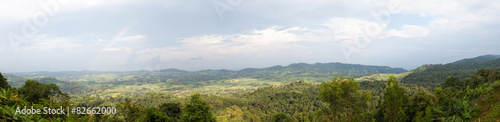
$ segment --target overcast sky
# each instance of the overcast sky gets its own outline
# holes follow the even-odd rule
[[[236,70],[249,67],[258,68],[295,63],[323,63],[334,62],[399,67],[411,70],[423,64],[449,63],[460,59],[474,57],[487,54],[500,54],[500,1],[496,0],[369,0],[228,0],[62,0],[0,0],[0,72],[53,71],[75,71],[86,70],[109,71],[152,70],[175,68],[187,70],[224,69]]]

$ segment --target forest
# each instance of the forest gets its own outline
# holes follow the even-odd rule
[[[209,70],[193,72],[171,69],[156,71],[106,72],[68,72],[58,73],[48,72],[5,74],[0,74],[0,119],[4,121],[155,121],[165,122],[218,121],[224,122],[239,121],[308,122],[352,121],[401,122],[455,121],[500,121],[500,75],[498,57],[492,56],[481,56],[476,58],[466,59],[443,65],[425,65],[409,72],[395,68],[334,63],[324,64],[293,64],[285,67],[279,66],[260,69],[244,69],[239,71],[223,70]],[[116,114],[69,114],[65,115],[51,114],[16,114],[17,108],[26,106],[41,109],[45,107],[57,108],[96,107],[116,107]]]

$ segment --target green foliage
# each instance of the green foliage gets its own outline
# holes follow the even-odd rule
[[[6,89],[10,89],[11,87],[8,83],[6,78],[4,78],[4,77],[0,72],[0,88]]]
[[[408,118],[405,113],[402,109],[400,109],[397,114],[396,118],[395,118],[394,122],[405,122],[409,119]]]
[[[170,102],[162,104],[159,108],[160,111],[164,113],[168,116],[172,118],[180,119],[179,118],[181,114],[182,116],[182,112],[180,107],[180,103],[179,102],[171,103],[173,102]]]
[[[237,118],[238,114],[238,108],[240,108],[242,112],[248,111],[249,112],[242,115],[244,120],[249,120],[270,121],[273,115],[273,114],[282,112],[292,117],[297,119],[301,119],[307,121],[311,121],[315,118],[313,114],[316,111],[321,110],[327,107],[326,103],[319,100],[319,86],[311,83],[307,83],[303,81],[299,81],[297,82],[293,82],[282,86],[278,86],[262,87],[255,90],[255,91],[242,94],[236,94],[237,99],[232,99],[231,101],[223,102],[225,104],[232,104],[238,106],[227,105],[230,111],[227,109],[223,110],[225,115],[229,115],[230,113],[231,118]],[[225,100],[224,98],[220,98],[220,100]]]
[[[396,116],[400,117],[400,119],[402,119],[406,118],[406,115],[399,114],[400,116],[398,116],[399,112],[405,109],[409,100],[408,101],[408,96],[404,90],[402,86],[399,86],[399,83],[394,76],[390,76],[387,82],[387,85],[386,90],[384,94],[380,109],[382,109],[384,121],[391,121],[391,122],[396,120]]]
[[[29,80],[28,79],[25,83],[25,85],[20,88],[19,89],[19,93],[27,97],[26,100],[30,102],[37,103],[41,102],[40,101],[40,99],[45,99],[47,100],[51,98],[49,97],[59,97],[65,99],[69,98],[67,94],[62,92],[57,85],[53,84],[44,84],[37,81]]]
[[[186,103],[186,106],[184,111],[181,117],[181,121],[192,122],[198,122],[202,121],[207,122],[214,122],[216,121],[215,117],[213,117],[211,110],[210,112],[210,108],[205,102],[201,100],[200,94],[196,93],[198,94],[193,94],[189,103]]]
[[[319,97],[324,101],[329,102],[329,109],[325,113],[329,115],[322,115],[325,116],[334,116],[333,120],[352,121],[362,121],[364,118],[362,113],[364,112],[368,105],[368,102],[370,99],[369,93],[359,91],[359,84],[355,82],[353,78],[344,78],[341,76],[336,77],[331,81],[325,82],[320,85],[320,90]]]
[[[445,81],[448,77],[455,77],[461,80],[472,76],[477,69],[496,67],[500,66],[500,60],[498,55],[486,55],[468,59],[466,59],[443,65],[442,64],[430,65],[424,65],[414,70],[400,81],[403,83],[412,84],[416,84],[422,86],[427,86],[436,87]]]
[[[478,85],[486,83],[491,83],[499,79],[500,79],[500,72],[496,70],[490,69],[478,69],[476,72],[472,77],[465,80],[465,85],[471,86],[469,87],[472,88],[476,88]]]
[[[298,120],[295,120],[288,115],[284,113],[277,113],[279,114],[275,114],[272,119],[271,121],[274,122],[295,122]]]
[[[409,120],[420,120],[425,122],[426,121],[431,121],[433,116],[432,113],[432,109],[433,109],[435,105],[436,97],[431,94],[426,93],[422,88],[418,93],[412,96],[409,101],[408,107],[406,111]]]
[[[500,80],[500,74],[498,71],[489,69],[479,69],[475,74],[468,78],[463,82],[461,82],[455,78],[449,78],[442,87],[436,88],[435,92],[438,102],[435,113],[441,120],[452,121],[470,121],[475,119],[482,113],[480,110],[485,108],[485,103],[477,104],[478,99],[484,99],[479,97],[490,92],[498,83],[493,81]]]
[[[464,84],[456,77],[449,77],[451,78],[447,78],[444,83],[442,87],[444,88],[448,88],[453,90],[455,91],[462,90],[461,87],[462,89]]]
[[[500,120],[500,80],[498,80],[496,81],[490,85],[480,85],[483,87],[485,86],[492,89],[488,90],[485,91],[487,92],[480,94],[481,96],[474,102],[477,102],[480,109],[480,116],[479,120],[483,120],[490,121]],[[489,83],[484,83],[487,84]]]
[[[148,108],[147,110],[146,108],[146,112],[145,115],[141,117],[139,121],[144,122],[161,122],[174,121],[174,120],[165,114],[159,111],[155,108]]]
[[[120,112],[125,118],[125,120],[130,121],[134,121],[140,117],[143,113],[144,111],[143,109],[145,108],[136,105],[132,103],[132,99],[126,97],[125,102],[122,102],[117,106],[118,108],[121,112]]]
[[[0,105],[9,105],[7,106],[21,105],[25,104],[24,98],[20,97],[16,90],[10,89],[6,89],[0,88],[1,93],[0,94]]]

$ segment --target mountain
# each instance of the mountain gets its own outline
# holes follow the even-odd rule
[[[443,65],[443,64],[422,65],[422,66],[411,71],[412,73],[409,74],[401,80],[402,83],[413,84],[428,86],[437,86],[445,81],[449,77],[456,77],[460,79],[464,79],[471,76],[478,69],[487,68],[491,68],[495,69],[500,67],[500,55],[485,55],[472,58],[464,59]]]
[[[478,63],[485,62],[493,60],[500,58],[500,55],[485,55],[481,56],[477,56],[479,57],[465,59],[454,62],[452,63],[459,64],[463,64],[474,63]]]
[[[296,63],[286,66],[282,66],[278,65],[265,68],[246,68],[238,71],[221,69],[223,70],[208,70],[194,71],[192,72],[173,68],[156,71],[136,71],[114,72],[82,71],[45,72],[12,73],[9,74],[27,77],[44,76],[50,76],[65,80],[72,82],[88,81],[93,82],[124,81],[128,82],[132,84],[135,82],[146,82],[152,80],[166,81],[171,79],[181,84],[214,80],[223,80],[241,78],[250,78],[262,80],[278,81],[295,81],[299,79],[311,81],[317,81],[319,82],[327,80],[331,80],[334,76],[341,75],[355,77],[355,78],[380,73],[391,73],[395,74],[407,72],[405,69],[399,68],[393,68],[386,66],[374,66],[355,64],[331,63],[317,63],[313,64],[301,63]]]
[[[162,72],[172,72],[185,73],[189,71],[187,71],[174,68],[168,68],[170,69],[164,69],[159,71]]]
[[[407,70],[400,68],[393,68],[385,66],[374,66],[354,64],[332,63],[317,63],[313,64],[301,63],[294,63],[296,64],[291,64],[287,66],[275,66],[266,68],[258,69],[249,68],[241,70],[237,72],[240,77],[247,77],[267,79],[269,80],[274,79],[284,78],[291,77],[318,77],[316,78],[329,77],[325,80],[330,80],[335,76],[339,75],[355,77],[355,78],[364,76],[369,75],[381,73],[390,73],[397,74],[407,72]]]

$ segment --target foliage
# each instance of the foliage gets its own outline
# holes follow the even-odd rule
[[[144,112],[144,108],[140,106],[138,106],[132,103],[132,99],[128,98],[124,100],[126,101],[119,104],[118,105],[119,111],[120,109],[122,114],[125,118],[125,120],[132,121],[136,120],[136,119],[140,118],[140,117],[143,113]]]
[[[19,93],[22,94],[27,97],[26,100],[30,102],[37,103],[41,102],[40,101],[40,99],[51,99],[49,98],[53,96],[57,97],[60,97],[67,100],[68,96],[67,94],[62,92],[57,85],[53,84],[44,84],[37,81],[31,80],[27,80],[25,83],[25,85],[19,88]]]
[[[477,69],[488,68],[496,68],[500,67],[500,56],[496,55],[483,55],[485,56],[474,57],[476,58],[466,59],[460,60],[455,62],[442,65],[443,64],[429,65],[424,65],[410,72],[413,72],[409,74],[401,80],[402,83],[415,84],[423,86],[427,86],[436,87],[438,86],[449,77],[455,77],[460,80],[464,80],[464,79],[472,76]]]
[[[200,93],[199,95],[198,93],[191,96],[191,99],[189,103],[186,103],[186,107],[181,117],[182,122],[183,121],[190,122],[196,121],[196,122],[200,121],[209,122],[214,122],[216,121],[215,117],[213,117],[211,110],[210,112],[210,107],[204,102],[201,100]]]
[[[167,115],[159,111],[155,108],[148,108],[147,110],[146,108],[146,112],[145,115],[140,118],[140,121],[143,122],[158,122],[175,121]]]
[[[176,103],[168,102],[170,103],[165,103],[161,105],[159,110],[160,111],[164,113],[168,116],[172,118],[180,119],[179,118],[181,114],[182,116],[182,110],[181,112],[180,103],[178,102],[174,102]]]
[[[402,86],[399,86],[399,83],[394,76],[390,76],[387,82],[387,85],[386,90],[384,94],[380,109],[382,109],[384,121],[396,121],[396,119],[403,120],[405,120],[406,116],[403,112],[402,114],[401,111],[403,111],[406,109],[408,101],[408,96],[404,90]]]
[[[287,115],[284,113],[279,113],[274,115],[272,120],[270,121],[275,122],[294,122],[298,120],[295,120],[288,115]]]
[[[10,89],[11,87],[8,83],[6,78],[4,78],[4,77],[0,72],[0,88],[6,89]]]
[[[418,93],[412,96],[409,101],[408,107],[406,111],[406,113],[408,116],[408,120],[428,121],[431,121],[433,116],[432,111],[432,109],[434,109],[436,100],[435,96],[426,92],[422,89],[420,89]]]
[[[335,78],[331,81],[324,82],[320,86],[320,90],[319,97],[323,100],[329,103],[329,110],[326,110],[326,116],[332,116],[334,120],[331,121],[362,121],[364,118],[362,113],[365,112],[365,108],[367,108],[370,98],[369,93],[359,91],[359,84],[355,82],[353,78],[345,78],[341,76]]]

